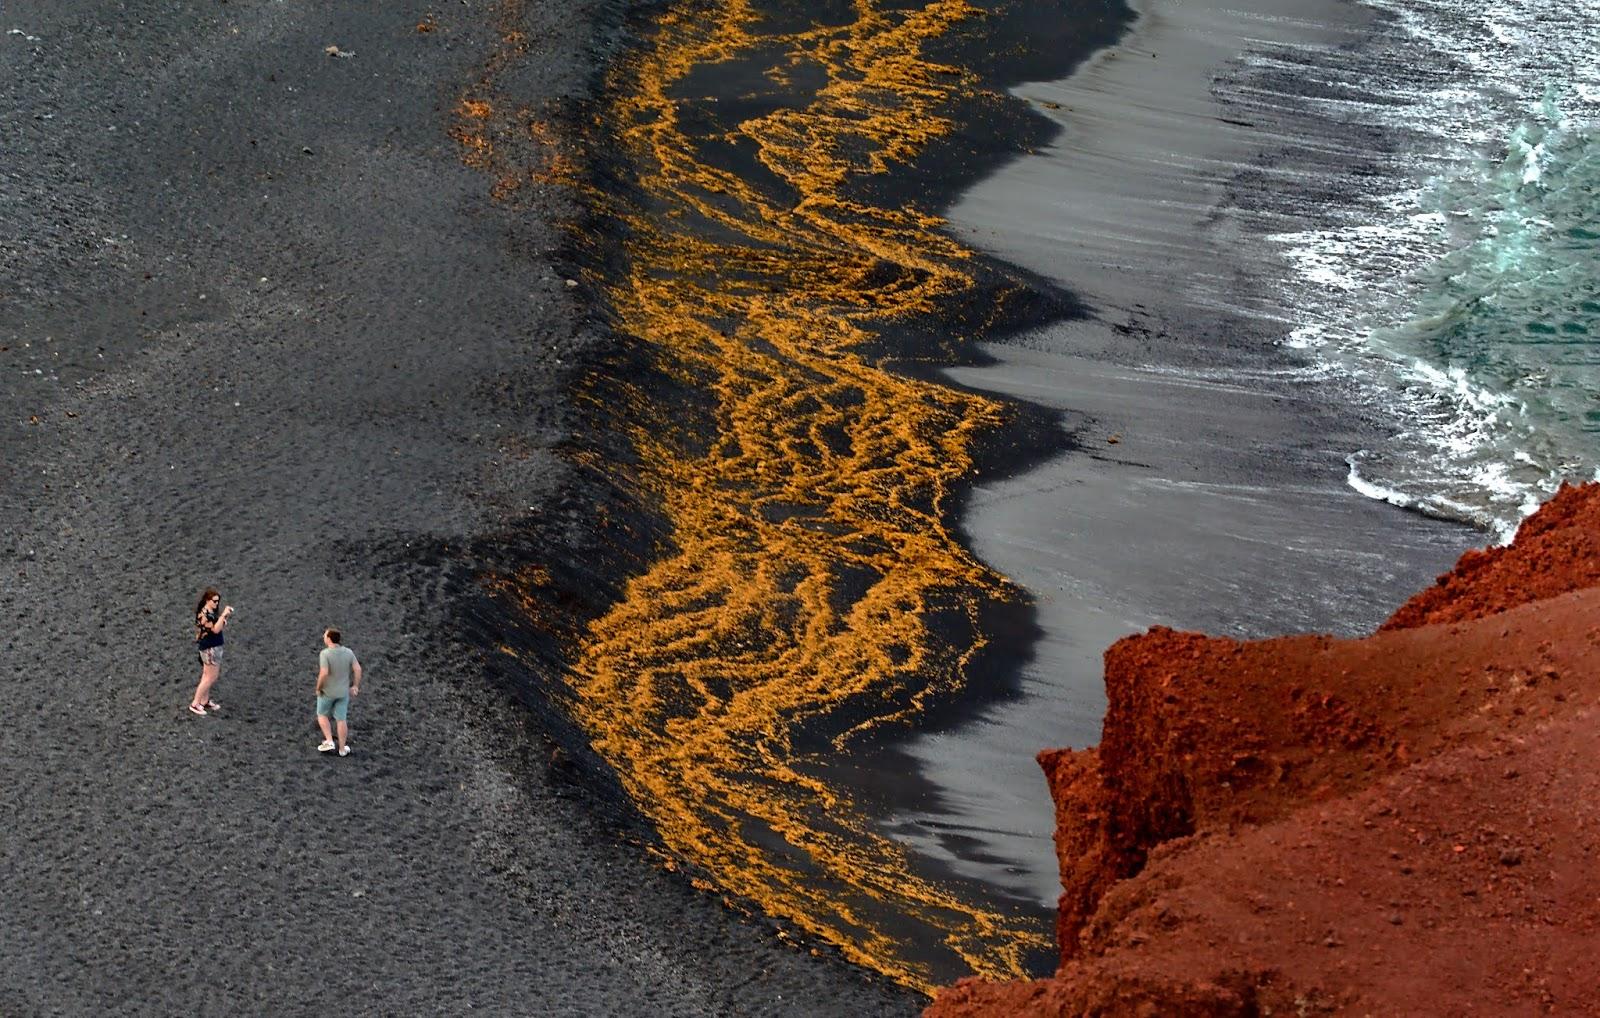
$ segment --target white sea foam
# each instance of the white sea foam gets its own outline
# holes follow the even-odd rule
[[[1360,450],[1345,459],[1349,469],[1347,480],[1349,486],[1367,497],[1404,508],[1413,508],[1418,504],[1414,497],[1403,492],[1366,479],[1361,475],[1359,465],[1363,457],[1370,454],[1368,450]]]
[[[1582,260],[1549,257],[1571,224],[1585,224],[1587,179],[1561,198],[1566,173],[1589,160],[1588,135],[1600,136],[1600,0],[1580,0],[1554,5],[1538,0],[1358,0],[1384,17],[1380,32],[1359,50],[1325,51],[1308,61],[1304,46],[1250,54],[1218,89],[1220,97],[1271,117],[1312,116],[1360,138],[1384,138],[1321,170],[1314,155],[1328,146],[1321,137],[1269,171],[1275,187],[1294,180],[1308,197],[1286,196],[1253,221],[1291,269],[1274,302],[1295,314],[1283,341],[1350,380],[1396,422],[1392,446],[1359,452],[1350,458],[1349,484],[1370,498],[1474,522],[1505,535],[1566,476],[1600,475],[1597,464],[1600,376],[1571,367],[1600,360],[1585,338],[1591,315],[1600,344],[1600,272]],[[1538,321],[1544,287],[1574,306],[1591,285],[1597,299]],[[1536,354],[1557,360],[1561,371],[1529,360]],[[1504,326],[1504,344],[1482,332]]]

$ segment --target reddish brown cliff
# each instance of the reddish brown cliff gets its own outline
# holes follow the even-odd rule
[[[967,981],[938,995],[929,1015],[1600,1014],[1600,667],[1600,485],[1565,489],[1522,527],[1512,546],[1473,553],[1368,638],[1293,637],[1245,643],[1159,629],[1120,641],[1105,654],[1109,709],[1099,749],[1040,754],[1056,802],[1063,891],[1058,921],[1063,964],[1055,979],[1006,985]]]

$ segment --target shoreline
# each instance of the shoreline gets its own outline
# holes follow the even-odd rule
[[[1049,843],[1051,802],[1032,749],[1098,743],[1103,701],[1100,652],[1120,636],[1158,624],[1245,637],[1288,631],[1359,632],[1378,624],[1388,606],[1431,579],[1481,536],[1470,528],[1402,512],[1364,497],[1347,486],[1344,451],[1370,442],[1373,424],[1317,387],[1287,353],[1274,345],[1271,308],[1234,309],[1227,299],[1227,241],[1209,232],[1232,167],[1249,163],[1251,137],[1203,87],[1253,44],[1292,41],[1310,20],[1290,19],[1306,5],[1268,1],[1244,11],[1172,10],[1152,2],[1126,38],[1063,80],[1013,89],[1063,127],[1055,143],[972,186],[949,215],[954,233],[988,253],[1050,276],[1095,307],[1092,320],[1056,324],[985,347],[995,363],[945,372],[955,384],[1048,408],[1077,447],[1034,469],[976,486],[959,524],[978,556],[1016,581],[1034,597],[1041,636],[1021,665],[1021,689],[970,721],[917,735],[897,751],[937,789],[926,806],[894,817],[896,835],[970,876],[1008,882],[1052,905],[1058,888],[1056,856]],[[1157,281],[1187,265],[1198,282],[1166,295]],[[1314,36],[1324,40],[1356,29],[1357,19]]]

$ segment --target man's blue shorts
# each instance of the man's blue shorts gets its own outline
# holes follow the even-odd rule
[[[347,721],[349,701],[348,695],[335,698],[319,695],[316,699],[316,712],[318,716],[329,716],[338,721]]]

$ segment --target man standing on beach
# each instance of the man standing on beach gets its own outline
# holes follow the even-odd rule
[[[323,633],[324,648],[319,655],[319,670],[316,683],[316,705],[317,721],[325,740],[318,746],[318,752],[328,752],[335,749],[333,733],[330,729],[330,717],[337,727],[337,750],[340,757],[349,755],[347,715],[350,699],[358,694],[362,675],[362,668],[353,651],[341,644],[341,633],[336,629],[329,628]]]

